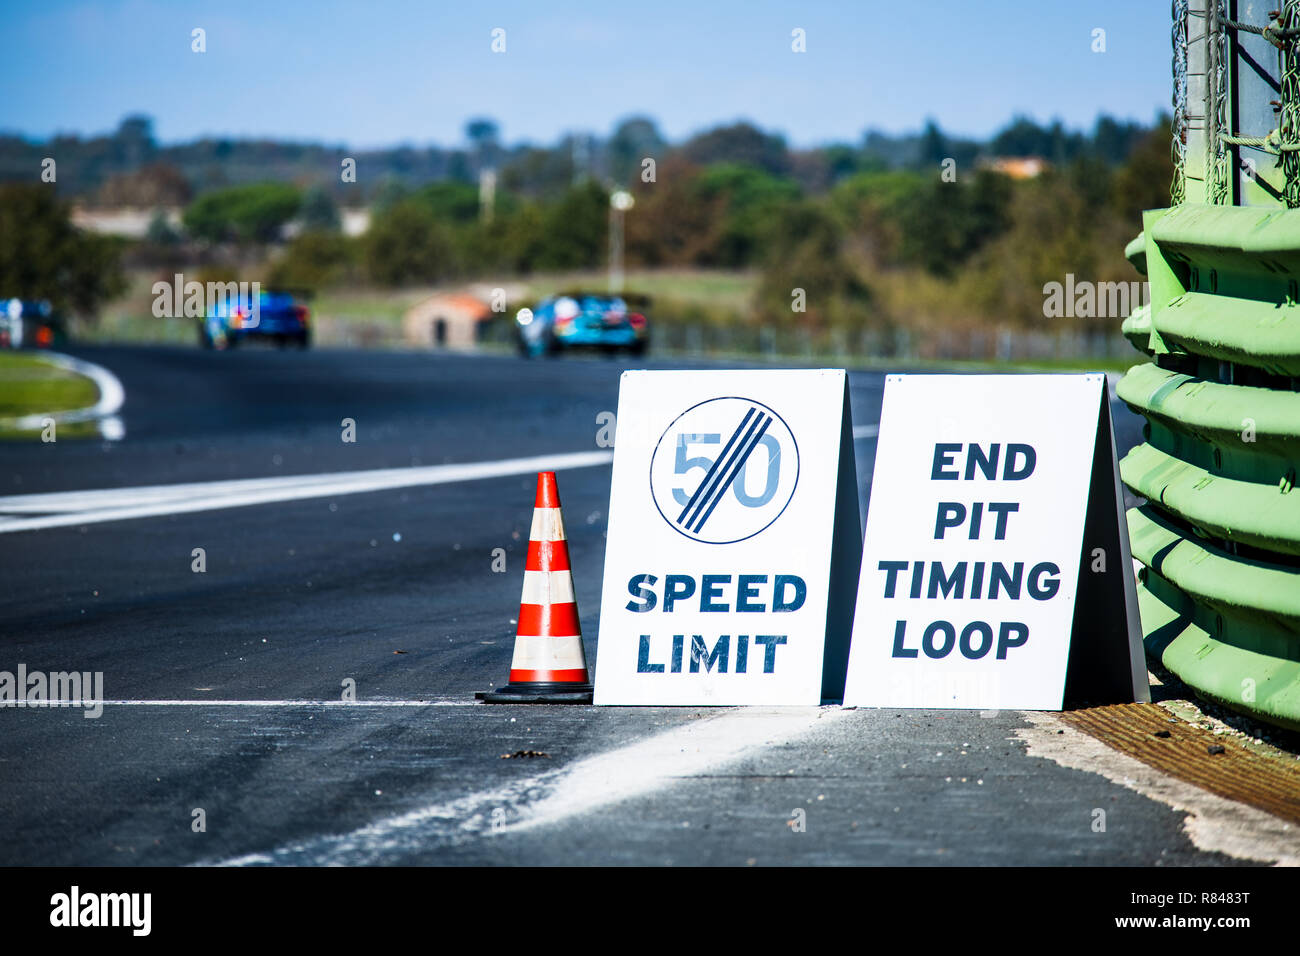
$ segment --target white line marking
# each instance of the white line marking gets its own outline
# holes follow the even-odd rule
[[[860,439],[876,437],[879,431],[879,423],[855,426],[852,433],[855,440]]]
[[[1032,726],[1014,731],[1017,737],[1026,743],[1029,755],[1048,759],[1062,766],[1098,774],[1185,814],[1183,828],[1191,842],[1202,851],[1223,853],[1233,857],[1291,866],[1300,865],[1300,828],[1255,808],[1212,794],[1194,785],[1165,774],[1046,713],[1028,712],[1021,714]]]
[[[39,515],[31,518],[0,518],[0,533],[46,529],[137,518],[187,513],[280,502],[510,476],[548,470],[564,470],[609,464],[614,457],[612,451],[593,451],[471,463],[236,480],[0,497],[0,513]]]
[[[102,701],[82,700],[26,702],[7,701],[0,704],[0,708],[83,707],[93,706],[101,703],[105,706],[152,707],[258,707],[275,708],[298,707],[384,708],[391,707],[480,706],[476,701],[462,698],[433,698],[425,700],[380,699],[348,701],[338,699],[310,700],[306,699],[250,699],[246,700],[226,699],[134,699],[106,700]]]
[[[699,720],[618,749],[577,761],[570,766],[376,821],[349,833],[316,837],[270,850],[220,861],[218,865],[356,865],[400,862],[403,856],[483,837],[493,837],[547,825],[668,787],[675,783],[737,761],[760,748],[785,744],[853,713],[839,708],[772,708],[750,707]]]

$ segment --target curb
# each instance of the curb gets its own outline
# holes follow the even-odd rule
[[[62,353],[46,352],[38,356],[57,368],[84,376],[92,380],[99,392],[99,400],[93,405],[82,408],[49,413],[34,413],[10,419],[0,419],[0,424],[18,430],[41,430],[47,420],[52,419],[56,425],[95,421],[99,423],[99,432],[106,440],[120,440],[125,434],[124,424],[117,415],[125,400],[125,391],[119,379],[104,367]]]

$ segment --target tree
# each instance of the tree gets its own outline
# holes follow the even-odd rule
[[[465,129],[466,136],[473,147],[478,169],[495,168],[498,164],[501,150],[499,140],[499,126],[496,121],[485,117],[478,117],[467,122]]]
[[[603,259],[608,238],[609,196],[602,186],[589,180],[568,190],[560,200],[545,212],[546,232],[546,243],[538,258],[537,267],[544,269],[584,269],[598,267]]]
[[[728,126],[721,126],[696,135],[682,147],[683,154],[689,161],[702,165],[723,162],[751,165],[776,175],[785,175],[789,170],[789,158],[784,140],[779,136],[764,133],[749,123],[741,122]]]
[[[365,237],[364,255],[367,271],[372,281],[381,285],[400,285],[418,282],[436,283],[455,272],[452,242],[447,230],[425,204],[415,199],[405,199],[376,217]]]
[[[877,171],[860,173],[844,181],[832,191],[829,201],[830,209],[850,232],[854,242],[876,268],[886,268],[901,261],[902,229],[899,211],[915,200],[916,196],[925,189],[935,174],[932,170],[928,175],[905,170]]]
[[[546,217],[538,203],[526,202],[516,210],[506,215],[496,217],[484,230],[482,234],[486,240],[497,239],[490,246],[496,252],[493,257],[502,267],[521,273],[530,273],[536,269],[547,249],[548,242]]]
[[[133,114],[124,118],[112,138],[112,147],[115,161],[123,167],[137,167],[149,161],[157,149],[152,130],[152,121],[148,116],[141,114]]]
[[[820,151],[827,173],[828,184],[834,184],[850,176],[869,165],[866,158],[851,146],[844,144],[833,144]],[[879,163],[874,164],[879,168]]]
[[[182,239],[181,235],[173,227],[166,213],[161,209],[156,209],[151,217],[144,237],[146,242],[156,246],[167,247],[178,246]]]
[[[1113,165],[1124,163],[1135,147],[1143,138],[1148,130],[1138,123],[1121,123],[1108,116],[1101,116],[1097,120],[1092,137],[1094,153],[1102,160]]]
[[[726,200],[719,192],[705,197],[698,188],[700,170],[676,152],[668,156],[659,168],[656,183],[634,182],[632,191],[637,203],[626,219],[626,251],[628,262],[647,266],[698,265],[709,262],[714,256],[721,232]]]
[[[272,265],[268,278],[270,284],[282,287],[304,287],[313,289],[334,283],[345,277],[354,261],[355,241],[336,232],[306,231],[295,237],[287,246],[283,256]]]
[[[905,261],[920,265],[936,276],[949,276],[985,243],[1005,230],[1009,222],[1008,208],[1011,194],[1011,183],[1005,176],[987,171],[979,171],[973,180],[946,183],[937,177],[929,179],[921,190],[906,197],[897,208],[902,233],[900,254]]]
[[[1114,176],[1111,198],[1117,212],[1131,223],[1134,231],[1141,230],[1141,214],[1143,210],[1168,207],[1170,203],[1170,188],[1173,176],[1173,165],[1171,155],[1172,132],[1170,117],[1164,116],[1159,124],[1142,138],[1133,149],[1127,161]]]
[[[768,251],[757,295],[757,312],[770,322],[802,324],[814,330],[832,327],[861,327],[872,318],[872,294],[845,253],[843,229],[822,205],[803,202],[789,209],[783,218],[783,228],[775,235]],[[792,308],[798,289],[803,291],[803,312]]]
[[[524,147],[503,167],[500,185],[505,190],[531,197],[558,193],[571,185],[574,175],[572,149],[546,149],[534,147]]]
[[[184,226],[192,236],[212,242],[235,240],[242,242],[270,242],[278,239],[282,226],[297,213],[300,203],[299,193],[294,187],[279,183],[264,183],[223,189],[204,194],[187,208],[183,217]]]
[[[122,270],[120,241],[79,231],[71,224],[69,207],[57,199],[49,188],[36,185],[0,185],[0,298],[49,300],[56,309],[70,308],[86,316],[94,316],[104,301],[121,294],[127,286]]]
[[[373,212],[377,215],[388,210],[410,195],[410,189],[402,182],[394,176],[386,175],[381,180],[375,190],[372,205]]]
[[[1136,230],[1122,223],[1109,204],[1095,205],[1079,192],[1070,175],[1049,173],[1016,185],[1007,211],[1009,226],[1004,233],[984,245],[956,276],[951,298],[1001,323],[1012,322],[1041,328],[1044,324],[1044,285],[1049,282],[1064,282],[1069,273],[1094,282],[1127,281],[1137,278],[1121,252]],[[1117,329],[1120,318],[1099,316],[1091,321],[1099,328]]]
[[[337,232],[340,227],[340,216],[338,207],[329,191],[320,185],[309,188],[304,192],[299,212],[299,219],[304,230],[310,232]]]
[[[928,119],[921,137],[920,152],[920,161],[923,166],[930,167],[938,166],[946,158],[951,156],[948,144],[934,119]]]
[[[479,192],[477,187],[468,183],[449,181],[427,185],[414,194],[414,199],[424,204],[439,221],[444,223],[467,224],[477,221],[480,207]]]
[[[660,158],[666,144],[655,123],[651,118],[638,116],[623,119],[615,129],[607,145],[609,171],[614,183],[626,184],[639,177],[644,158]]]
[[[771,175],[758,168],[735,164],[718,164],[705,169],[696,181],[696,195],[706,202],[718,198],[724,211],[720,230],[715,247],[705,264],[729,267],[744,267],[756,261],[766,240],[773,230],[783,228],[782,215],[785,209],[800,198],[799,188],[791,181]]]
[[[1023,157],[1034,156],[1046,158],[1056,165],[1065,165],[1081,154],[1096,149],[1096,144],[1082,133],[1066,131],[1060,120],[1054,120],[1049,127],[1042,127],[1027,117],[1019,116],[991,140],[990,149],[994,155]],[[1109,130],[1100,130],[1103,136],[1109,136]],[[1108,140],[1106,149],[1113,148]]]

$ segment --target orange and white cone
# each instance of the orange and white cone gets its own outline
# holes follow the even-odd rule
[[[508,684],[501,689],[476,695],[487,703],[591,703],[593,691],[585,658],[555,472],[540,472],[538,480],[513,659]]]

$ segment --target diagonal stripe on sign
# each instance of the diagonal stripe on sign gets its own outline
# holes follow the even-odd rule
[[[760,423],[762,416],[759,412],[759,417],[753,418],[744,434],[728,456],[719,455],[718,461],[722,463],[710,485],[699,499],[692,513],[687,516],[685,523],[688,528],[695,522],[716,494],[720,494],[720,489],[725,489],[725,476],[738,456],[742,454]],[[758,409],[750,409],[756,413]]]
[[[718,456],[679,515],[676,523],[681,524],[704,492],[706,488],[719,470],[723,461],[754,414],[757,409],[750,407]]]
[[[699,519],[692,530],[698,534],[720,502],[737,478],[749,458],[760,443],[762,438],[773,419],[771,415],[764,415],[761,420],[756,434],[735,463],[727,477],[718,490],[707,509]]]
[[[771,420],[770,416],[759,413],[734,451],[716,480],[714,486],[699,504],[693,516],[689,519],[688,530],[698,533],[699,527],[716,506],[729,488],[739,467],[746,461]]]

